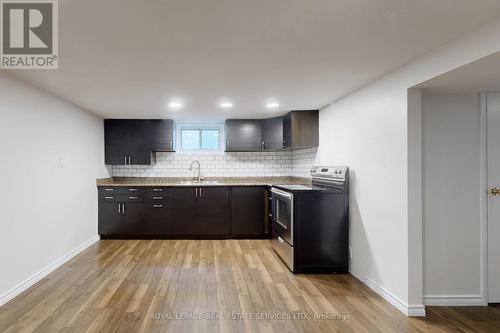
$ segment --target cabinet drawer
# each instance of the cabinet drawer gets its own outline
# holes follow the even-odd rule
[[[103,193],[99,195],[99,201],[102,202],[108,202],[123,203],[144,202],[144,196],[138,193],[124,194],[115,194]]]
[[[125,186],[102,186],[98,188],[99,195],[104,194],[108,195],[129,194],[134,195],[138,194],[142,194],[145,190],[141,187]]]
[[[169,188],[161,187],[150,187],[146,189],[146,193],[149,195],[156,196],[168,195],[170,193],[170,189]]]

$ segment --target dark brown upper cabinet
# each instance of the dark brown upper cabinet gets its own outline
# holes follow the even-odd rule
[[[261,151],[263,146],[262,135],[262,120],[252,119],[229,119],[225,121],[226,141],[226,151],[230,152],[245,151]]]
[[[271,118],[262,120],[262,125],[263,129],[262,132],[263,150],[279,150],[284,148],[283,127],[283,117],[275,117]]]
[[[319,146],[319,110],[308,110],[306,111],[292,111],[281,117],[276,117],[265,119],[258,119],[250,120],[230,119],[226,120],[226,151],[232,152],[239,151],[273,151],[285,149],[299,149]]]
[[[150,120],[151,147],[152,151],[165,152],[171,152],[175,151],[174,146],[174,121],[170,119],[158,119],[154,120]]]
[[[309,111],[292,111],[286,114],[283,118],[283,140],[284,148],[293,149],[298,149],[316,147],[319,145],[319,110],[311,110]]]
[[[173,121],[169,120],[135,120],[109,119],[104,121],[105,137],[105,164],[114,165],[150,165],[155,162],[153,151],[173,151]]]

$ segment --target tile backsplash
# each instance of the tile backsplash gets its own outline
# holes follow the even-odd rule
[[[291,175],[295,177],[310,177],[310,171],[311,167],[317,164],[317,147],[312,148],[297,150],[292,152],[292,162]]]
[[[217,153],[212,154],[202,153],[195,154],[179,153],[156,153],[156,164],[150,165],[112,166],[112,172],[114,177],[189,177],[197,175],[197,169],[190,171],[188,170],[189,166],[193,160],[197,160],[201,163],[202,175],[208,177],[217,177],[288,176],[292,175],[302,177],[309,177],[309,168],[315,163],[317,148],[311,148],[292,152],[288,151],[272,152],[251,152]]]

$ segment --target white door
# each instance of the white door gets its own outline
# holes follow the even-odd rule
[[[489,303],[500,303],[500,93],[488,93],[487,98],[487,165],[488,171],[487,175],[488,181],[488,257]]]

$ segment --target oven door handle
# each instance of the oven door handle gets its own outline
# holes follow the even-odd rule
[[[280,196],[285,197],[291,200],[293,198],[293,194],[274,188],[271,188],[271,192]]]

